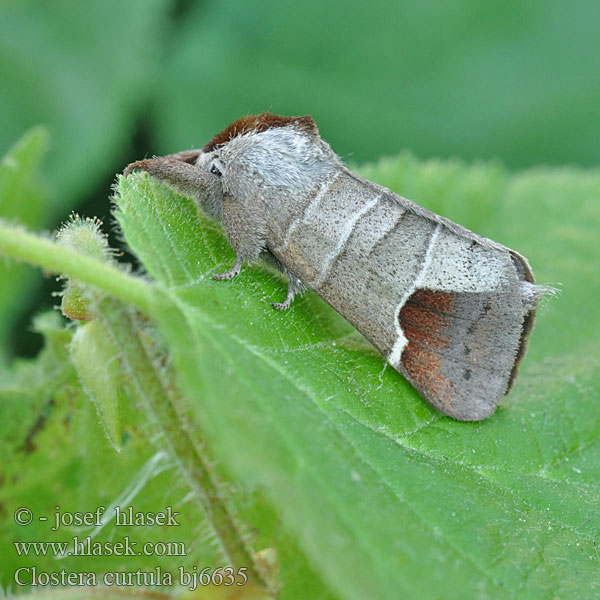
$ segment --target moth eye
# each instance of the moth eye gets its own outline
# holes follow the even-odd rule
[[[218,176],[221,176],[222,174],[220,170],[216,167],[214,163],[213,163],[210,168],[210,173],[212,173]]]

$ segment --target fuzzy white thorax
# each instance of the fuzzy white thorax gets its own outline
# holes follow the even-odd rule
[[[319,179],[334,172],[338,169],[341,163],[328,144],[317,137],[294,126],[290,126],[271,128],[262,132],[254,131],[234,138],[216,151],[217,157],[223,169],[223,183],[224,191],[238,197],[245,197],[259,186],[265,185],[283,188],[290,191],[311,189]]]

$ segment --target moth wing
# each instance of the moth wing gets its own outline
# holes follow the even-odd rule
[[[533,284],[533,276],[527,261],[517,253],[504,246],[474,233],[380,186],[364,181],[388,194],[403,208],[439,226],[439,232],[427,264],[398,313],[399,325],[407,341],[396,367],[431,404],[443,413],[460,420],[481,420],[493,413],[500,399],[510,388],[526,346],[533,323],[537,301],[544,289]]]
[[[518,298],[514,299],[517,305],[511,311],[506,297],[492,293],[468,294],[420,289],[414,292],[402,308],[398,317],[408,343],[402,354],[400,369],[431,404],[444,413],[460,420],[481,420],[493,413],[497,404],[509,387],[519,347],[523,318],[518,316]]]

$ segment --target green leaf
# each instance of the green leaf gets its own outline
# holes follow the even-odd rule
[[[122,370],[119,379],[123,428],[121,453],[117,456],[107,443],[94,409],[77,384],[77,377],[67,359],[77,351],[84,351],[78,362],[91,356],[82,339],[73,349],[72,332],[63,328],[56,312],[37,318],[36,327],[45,336],[46,346],[37,360],[16,363],[12,381],[3,381],[0,387],[0,450],[4,460],[0,468],[0,504],[11,518],[3,519],[0,528],[0,538],[5,551],[0,569],[0,581],[3,588],[15,586],[15,570],[36,568],[38,572],[95,573],[98,582],[103,583],[103,574],[125,570],[128,574],[160,567],[163,573],[172,573],[176,585],[180,567],[190,574],[200,565],[221,565],[223,559],[211,528],[215,523],[206,520],[203,495],[211,494],[210,501],[216,509],[234,503],[251,511],[257,498],[243,496],[227,488],[215,488],[200,479],[196,449],[189,439],[190,432],[172,417],[175,398],[173,384],[158,367],[164,358],[152,351],[147,324],[141,323],[130,309],[108,298],[93,307],[105,336],[101,341],[119,342]],[[90,536],[93,544],[114,544],[127,536],[138,549],[147,544],[162,546],[172,544],[171,551],[133,556],[67,556],[57,560],[50,551],[42,555],[20,556],[15,548],[17,543],[66,543],[72,548],[74,534],[81,541]],[[115,526],[110,517],[116,506],[152,514],[171,506],[180,526],[166,527]],[[108,517],[101,526],[73,528],[65,522],[54,532],[56,513],[94,511],[103,506]],[[28,526],[18,526],[12,516],[23,505],[32,511],[34,519]],[[263,507],[260,523],[269,529],[274,517]],[[20,575],[21,582],[31,580],[32,572],[27,570]],[[245,531],[237,534],[238,544],[250,538]],[[93,592],[100,597],[111,597],[106,589]]]
[[[152,90],[168,4],[166,0],[131,0],[125,3],[114,0],[78,5],[66,0],[56,0],[50,5],[42,0],[7,1],[0,4],[0,70],[3,78],[0,93],[0,114],[10,116],[4,120],[0,146],[0,154],[27,128],[42,123],[50,128],[53,138],[53,147],[48,159],[48,177],[57,192],[48,207],[53,218],[62,215],[115,168],[119,155],[129,143],[137,117]]]
[[[35,329],[44,335],[45,346],[37,360],[16,362],[10,380],[4,379],[0,385],[0,478],[0,502],[7,517],[0,522],[0,538],[3,549],[0,577],[2,589],[15,589],[15,569],[36,567],[39,572],[93,572],[118,571],[124,566],[131,571],[149,567],[149,558],[130,556],[125,560],[118,556],[71,556],[58,560],[49,553],[43,556],[18,556],[14,542],[71,542],[75,534],[81,539],[90,534],[95,542],[116,541],[128,536],[140,546],[146,542],[186,542],[188,556],[150,557],[152,566],[159,564],[166,570],[183,565],[189,569],[194,564],[211,564],[215,559],[212,549],[206,545],[194,545],[186,526],[190,523],[202,528],[203,518],[196,505],[184,499],[189,492],[177,485],[178,476],[160,448],[151,442],[156,435],[145,414],[140,412],[128,390],[124,388],[121,407],[123,424],[122,449],[118,456],[107,442],[94,408],[80,388],[76,374],[69,361],[72,331],[64,329],[59,313],[49,313],[36,318]],[[76,528],[64,526],[53,532],[57,507],[61,512],[93,511],[101,505],[109,509],[116,504],[135,506],[136,510],[154,512],[170,505],[183,514],[183,528],[112,527],[112,521],[103,527]],[[23,505],[33,511],[34,519],[28,526],[18,526],[12,515]],[[38,517],[47,517],[44,523]],[[186,536],[180,531],[186,527]],[[24,593],[28,588],[18,587]]]
[[[10,150],[2,159],[0,166],[0,216],[7,218],[14,218],[25,224],[32,226],[38,226],[43,222],[45,215],[45,208],[43,204],[43,189],[40,183],[37,171],[41,160],[46,151],[48,143],[48,133],[44,128],[36,127],[25,134]]]
[[[224,477],[215,476],[211,458],[189,426],[185,406],[176,390],[168,363],[151,327],[128,306],[109,297],[97,288],[102,287],[147,310],[150,302],[159,302],[162,296],[158,290],[127,274],[106,258],[111,252],[99,235],[98,224],[75,219],[61,230],[55,243],[0,222],[0,249],[11,256],[29,260],[57,272],[62,272],[84,292],[86,301],[86,317],[95,319],[77,330],[70,344],[70,356],[85,392],[96,406],[101,423],[112,445],[120,447],[119,403],[128,410],[121,423],[129,429],[139,422],[159,451],[147,458],[145,446],[127,445],[125,460],[119,467],[126,470],[132,459],[145,461],[130,483],[122,477],[111,477],[111,484],[123,486],[117,499],[113,499],[105,514],[113,514],[115,505],[128,506],[134,498],[136,510],[140,508],[139,492],[168,466],[176,465],[178,485],[187,487],[185,520],[188,524],[199,508],[203,520],[201,527],[207,543],[192,551],[197,536],[196,527],[189,525],[182,530],[176,543],[184,546],[184,553],[157,553],[154,557],[164,571],[178,574],[180,568],[192,573],[195,568],[194,557],[200,556],[200,563],[234,566],[245,570],[249,589],[264,589],[277,574],[273,564],[265,558],[276,554],[261,546],[254,547],[262,551],[254,555],[249,539],[257,540],[257,536],[248,534],[246,525],[236,512],[250,509],[255,501],[230,490],[223,482]],[[146,492],[144,496],[146,512],[153,501],[152,515],[164,504],[163,494],[156,498]],[[274,518],[270,509],[265,509],[259,520],[263,527],[269,528]],[[29,506],[35,501],[31,494],[20,493],[12,500]],[[110,519],[90,532],[93,538],[103,529],[111,532]],[[50,347],[46,352],[58,362],[64,353]],[[109,566],[103,561],[94,566],[93,572],[104,571]],[[22,397],[9,392],[8,408]],[[95,438],[86,436],[81,442],[85,447]],[[31,403],[38,394],[34,393],[33,398],[25,397],[22,404]],[[45,392],[54,400],[55,391],[51,388]],[[57,409],[67,410],[62,399]],[[143,409],[132,418],[132,409]],[[45,367],[32,362],[32,369]],[[134,567],[136,562],[128,561],[128,567]],[[119,526],[116,534],[121,534],[124,528]],[[70,501],[65,498],[55,506]],[[38,375],[31,380],[44,379]],[[47,541],[48,532],[41,539]]]
[[[562,283],[562,294],[542,305],[526,359],[515,387],[492,417],[480,423],[459,423],[439,415],[341,318],[310,292],[283,314],[268,305],[286,294],[283,278],[262,265],[247,267],[231,282],[215,282],[209,276],[231,265],[234,256],[218,226],[199,214],[194,204],[141,173],[120,180],[116,215],[128,243],[155,282],[151,284],[0,223],[0,251],[62,273],[133,304],[157,323],[192,426],[218,461],[218,471],[236,479],[238,492],[229,499],[249,526],[257,525],[262,546],[274,546],[281,564],[282,598],[304,598],[311,584],[311,597],[374,598],[421,597],[425,598],[592,597],[597,595],[600,451],[599,279],[594,276],[600,258],[598,245],[600,172],[571,169],[543,169],[511,175],[496,165],[468,167],[460,163],[421,163],[406,155],[365,169],[370,177],[388,183],[402,193],[524,253],[542,283]],[[113,330],[121,333],[119,345],[125,356],[133,356],[128,343],[139,344],[115,319]],[[128,371],[145,382],[144,368]],[[271,506],[278,512],[282,526],[273,523]]]
[[[101,423],[110,443],[119,452],[121,448],[121,424],[119,410],[119,350],[109,337],[109,333],[97,322],[90,322],[78,327],[73,338],[71,346],[71,359],[76,369],[83,388],[88,396],[94,403]]]
[[[147,151],[162,154],[201,145],[239,116],[266,111],[290,115],[311,114],[326,139],[338,154],[363,162],[407,148],[421,157],[456,156],[469,160],[499,158],[515,169],[537,164],[598,165],[600,80],[597,76],[599,4],[596,0],[579,0],[576,12],[562,0],[529,2],[498,0],[478,3],[473,0],[457,0],[432,6],[419,0],[381,0],[373,7],[369,2],[305,0],[292,16],[287,3],[271,0],[253,3],[242,0],[193,4],[170,41],[153,121],[160,140]]]
[[[457,423],[436,413],[336,314],[310,293],[285,314],[270,309],[269,302],[282,298],[286,288],[281,278],[260,266],[247,267],[233,282],[212,282],[210,275],[229,266],[233,257],[216,225],[197,215],[194,205],[141,174],[120,182],[117,217],[128,242],[149,273],[163,285],[173,306],[151,311],[170,347],[182,390],[190,402],[197,425],[210,440],[215,451],[242,481],[261,484],[314,566],[334,589],[344,598],[453,597],[568,597],[593,589],[599,566],[597,539],[600,518],[595,508],[600,500],[597,471],[600,446],[598,278],[591,275],[600,258],[593,234],[600,226],[600,174],[575,170],[539,170],[511,176],[496,166],[468,168],[460,164],[424,163],[405,157],[395,167],[403,189],[423,189],[416,200],[430,206],[428,192],[441,191],[449,217],[456,211],[478,223],[480,233],[491,235],[528,255],[542,282],[563,282],[563,294],[540,309],[531,351],[515,387],[494,416],[481,423]],[[382,180],[390,164],[381,164]],[[472,212],[461,203],[467,197]],[[378,179],[377,166],[369,174]]]
[[[38,177],[38,168],[48,142],[48,135],[45,129],[37,127],[31,130],[3,157],[0,163],[0,217],[8,218],[30,226],[39,227],[45,219],[47,194]],[[15,322],[28,304],[27,296],[33,293],[40,278],[29,266],[1,263],[0,268],[0,362],[6,359],[9,353],[5,348],[7,339]]]

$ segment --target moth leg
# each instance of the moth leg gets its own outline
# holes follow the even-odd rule
[[[188,150],[164,156],[141,160],[131,163],[127,166],[123,172],[125,178],[135,170],[144,170],[155,176],[159,177],[169,178],[165,175],[169,175],[173,168],[173,163],[182,163],[194,165],[202,150]]]
[[[142,170],[173,187],[180,193],[190,197],[207,212],[219,221],[221,219],[222,185],[219,177],[199,167],[194,164],[201,151],[197,150],[192,150],[161,157],[137,161],[127,166],[123,173],[125,178],[135,170]]]
[[[286,297],[283,303],[272,303],[272,305],[275,309],[282,310],[287,310],[291,304],[297,292],[298,293],[302,293],[305,288],[301,281],[291,273],[286,270],[289,278],[288,283],[288,288]]]
[[[213,279],[229,279],[239,274],[243,262],[251,263],[256,261],[266,245],[266,223],[263,211],[253,203],[243,200],[239,201],[230,194],[224,194],[222,204],[222,223],[228,240],[236,255],[234,266],[228,271],[213,275]]]
[[[231,269],[227,271],[222,273],[214,274],[212,277],[213,280],[221,280],[230,279],[236,276],[240,273],[242,263],[242,259],[237,255],[235,260],[234,265]]]
[[[182,189],[195,189],[199,187],[206,187],[206,181],[210,181],[216,177],[204,171],[194,165],[185,161],[170,157],[156,157],[156,158],[137,161],[128,165],[123,173],[125,177],[129,176],[134,170],[142,170],[157,178],[165,181]]]
[[[169,159],[175,160],[186,163],[191,164],[195,164],[197,159],[200,154],[202,154],[202,150],[198,149],[193,149],[191,150],[181,151],[176,153],[165,155],[164,158]]]
[[[287,310],[289,307],[295,295],[295,292],[292,286],[291,281],[288,285],[288,289],[286,298],[283,303],[272,303],[272,305],[275,309],[282,310]]]

